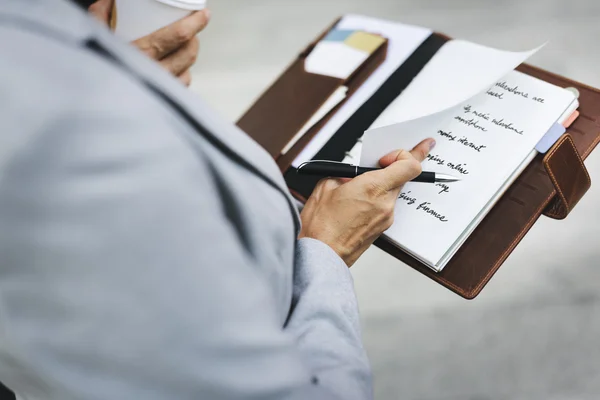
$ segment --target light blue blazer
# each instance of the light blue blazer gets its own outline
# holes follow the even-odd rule
[[[215,112],[163,70],[65,0],[1,0],[0,11],[0,379],[24,400],[85,400],[368,399],[372,397],[370,369],[361,343],[357,306],[350,272],[332,249],[313,239],[297,240],[300,224],[295,205],[274,162],[255,142]]]

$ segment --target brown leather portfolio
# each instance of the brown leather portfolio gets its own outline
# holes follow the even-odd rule
[[[328,118],[326,117],[306,133],[285,155],[281,156],[281,151],[294,136],[340,86],[344,86],[348,88],[346,100],[351,97],[386,58],[388,44],[386,38],[384,42],[347,80],[309,73],[305,69],[305,61],[319,40],[314,41],[298,56],[281,76],[253,105],[250,111],[241,118],[237,124],[248,133],[264,147],[277,161],[282,170],[288,167],[296,156],[310,141]],[[333,115],[341,107],[343,101],[327,115]]]
[[[583,162],[600,140],[600,90],[585,85],[523,63],[517,70],[561,87],[575,87],[579,92],[580,116],[546,154],[539,154],[506,192],[442,271],[437,273],[381,237],[375,245],[435,281],[467,299],[476,297],[540,216],[564,219],[589,189],[591,181]],[[307,47],[281,76],[240,119],[238,125],[273,155],[285,176],[291,191],[299,200],[306,200],[317,181],[313,178],[299,177],[290,166],[293,160],[333,114],[336,110],[315,126],[283,157],[279,151],[342,82],[333,78],[307,74],[302,67],[304,58],[331,27]],[[449,38],[434,32],[386,82],[379,91],[360,108],[314,158],[342,161],[344,155],[384,109],[394,100]],[[380,48],[347,83],[349,98],[385,58],[385,48]]]

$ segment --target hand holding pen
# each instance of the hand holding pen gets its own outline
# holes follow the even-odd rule
[[[435,143],[431,138],[420,143],[410,151],[395,151],[383,157],[379,162],[382,168],[358,175],[355,179],[345,182],[338,179],[322,179],[316,186],[301,213],[302,226],[299,238],[312,238],[329,245],[350,267],[373,242],[378,237],[394,223],[394,211],[398,197],[405,183],[414,179],[421,174],[421,164]],[[301,171],[309,165],[305,165],[298,173],[303,173],[312,169]],[[354,177],[357,170],[353,170]]]

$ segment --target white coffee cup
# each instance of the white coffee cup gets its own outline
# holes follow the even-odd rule
[[[206,0],[116,0],[113,12],[113,21],[111,22],[116,35],[127,41],[133,41],[149,34],[178,20],[190,14],[192,12],[206,8]]]

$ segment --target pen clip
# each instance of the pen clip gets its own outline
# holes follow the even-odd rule
[[[348,165],[344,163],[339,161],[327,160],[312,160],[310,161],[304,162],[297,167],[296,171],[300,171],[299,170],[307,165],[311,164],[324,163],[335,164]]]

